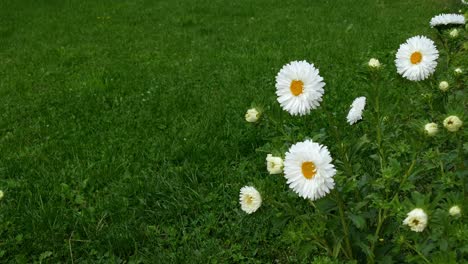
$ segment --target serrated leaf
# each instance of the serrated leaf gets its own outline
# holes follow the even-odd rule
[[[359,215],[351,214],[348,215],[348,216],[356,227],[359,229],[363,229],[365,227],[366,223],[365,218]]]

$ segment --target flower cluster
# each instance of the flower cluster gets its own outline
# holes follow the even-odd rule
[[[438,163],[431,161],[440,157],[439,147],[431,146],[423,158],[421,152],[430,144],[436,144],[443,139],[438,128],[445,128],[446,138],[457,139],[463,127],[462,116],[455,114],[457,108],[444,106],[434,110],[433,98],[443,105],[452,92],[463,86],[464,71],[461,67],[448,68],[450,60],[441,59],[449,74],[440,79],[438,73],[443,65],[438,65],[439,56],[448,56],[450,52],[437,50],[436,42],[425,36],[415,36],[409,38],[399,47],[393,60],[398,74],[405,79],[398,80],[406,83],[417,82],[421,90],[426,83],[433,90],[422,90],[424,102],[432,105],[421,107],[420,102],[410,107],[426,109],[418,113],[433,121],[423,123],[407,117],[408,123],[419,124],[419,133],[423,132],[427,137],[415,138],[414,146],[418,151],[410,163],[405,157],[411,156],[403,125],[389,122],[390,113],[382,116],[379,107],[383,101],[378,82],[385,78],[390,81],[396,78],[385,76],[386,63],[381,63],[378,58],[372,58],[365,64],[369,90],[353,100],[347,113],[341,113],[347,120],[336,121],[340,113],[327,108],[329,97],[325,97],[325,82],[316,66],[304,60],[289,62],[280,69],[275,78],[276,98],[282,110],[287,112],[295,123],[290,126],[282,118],[275,120],[265,107],[265,114],[257,108],[249,109],[245,115],[246,122],[259,123],[255,128],[262,128],[263,123],[270,136],[272,128],[278,127],[281,133],[267,138],[273,144],[266,144],[267,148],[259,150],[266,152],[266,170],[269,175],[282,174],[290,193],[305,199],[314,207],[314,213],[322,214],[320,219],[330,221],[339,220],[326,227],[333,228],[341,225],[344,230],[330,233],[331,239],[315,239],[317,244],[331,253],[336,249],[328,247],[328,241],[340,241],[338,251],[348,258],[352,258],[353,250],[362,249],[361,255],[367,255],[367,263],[374,263],[378,245],[394,234],[404,234],[395,240],[406,250],[419,250],[406,240],[405,234],[415,237],[429,235],[434,229],[430,226],[437,221],[456,221],[463,217],[458,201],[447,199],[443,205],[438,201],[430,202],[431,194],[421,194],[425,189],[414,184],[420,175],[426,157],[431,160],[427,170],[433,173],[434,163],[444,179],[437,179],[438,187],[452,184],[456,169],[463,168],[465,161],[460,161],[460,165],[445,165],[443,159]],[[465,17],[455,14],[442,14],[432,18],[429,25],[437,29],[440,38],[459,43],[464,31],[453,27],[465,24]],[[240,192],[241,209],[249,214],[256,212],[262,204],[261,194],[253,186],[244,186]],[[328,122],[321,135],[311,135],[310,127],[324,127],[304,116],[317,114],[325,114]],[[359,152],[370,140],[366,137],[374,131],[375,141],[365,151]],[[358,248],[351,244],[361,237],[366,237],[366,242],[361,241]],[[334,104],[332,109],[345,109],[349,106]],[[348,130],[349,124],[354,126],[341,137],[340,130]],[[363,157],[357,163],[353,158],[361,153]],[[401,212],[402,204],[408,212],[405,217]],[[392,134],[386,138],[391,144],[385,143],[385,133]],[[370,233],[366,236],[360,233],[364,230]],[[462,151],[464,145],[460,144],[458,152]],[[410,164],[405,173],[404,164]],[[356,133],[362,133],[357,141]],[[453,202],[448,210],[447,202]],[[398,128],[392,132],[392,125]],[[353,232],[348,231],[354,226]]]

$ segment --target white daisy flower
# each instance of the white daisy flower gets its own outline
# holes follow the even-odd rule
[[[309,140],[292,145],[286,155],[284,163],[284,173],[290,188],[300,196],[304,198],[315,200],[325,196],[327,194],[333,189],[335,184],[333,177],[337,171],[332,163],[331,164],[332,158],[326,146],[314,142]]]
[[[448,116],[443,122],[444,127],[449,131],[452,132],[457,132],[463,124],[459,117],[455,116]]]
[[[283,169],[283,159],[280,157],[275,157],[271,155],[273,154],[268,154],[266,159],[267,163],[267,169],[270,174],[278,174],[282,173]]]
[[[277,99],[283,109],[293,115],[305,115],[310,113],[311,109],[317,108],[322,100],[322,96],[324,93],[324,88],[325,84],[317,69],[313,65],[305,61],[293,61],[283,67],[276,76],[276,93],[278,97]]]
[[[427,124],[426,124],[424,128],[427,135],[432,136],[436,135],[438,131],[438,125],[435,123],[429,123]]]
[[[461,210],[459,206],[457,205],[452,206],[449,210],[449,214],[452,216],[460,216],[461,212]]]
[[[416,36],[411,38],[410,38],[404,43],[400,47],[396,55],[396,59],[395,61],[398,73],[404,77],[412,81],[419,81],[425,79],[434,72],[437,65],[437,58],[439,57],[439,53],[433,41],[423,36]]]
[[[239,198],[241,206],[241,209],[248,214],[251,214],[258,210],[262,203],[262,199],[260,194],[254,187],[250,186],[245,186],[241,188],[240,192],[240,196]]]
[[[258,121],[260,114],[255,108],[251,108],[253,109],[248,109],[246,115],[245,113],[245,118],[247,122],[252,122],[250,123],[256,122]]]
[[[347,122],[351,125],[362,119],[362,113],[365,107],[366,103],[366,98],[364,97],[357,97],[350,106],[351,108],[347,116]]]
[[[408,225],[412,231],[418,232],[422,232],[425,228],[427,225],[428,221],[428,217],[424,210],[419,208],[416,208],[407,214],[407,217],[403,222],[404,225]]]
[[[463,72],[464,71],[460,68],[456,68],[455,70],[454,68],[454,74],[457,75],[461,75]]]
[[[449,83],[446,81],[441,81],[439,84],[439,89],[444,92],[446,92],[449,88]]]
[[[441,14],[432,18],[430,22],[430,26],[433,27],[451,25],[461,25],[465,24],[465,18],[463,15],[457,14]]]

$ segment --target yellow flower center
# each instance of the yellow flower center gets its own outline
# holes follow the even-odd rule
[[[305,178],[310,180],[311,179],[316,175],[316,167],[314,163],[312,162],[303,162],[302,165],[302,171],[303,175]]]
[[[291,91],[294,96],[297,96],[303,93],[303,87],[304,83],[302,81],[298,80],[294,80],[291,82],[290,89]]]
[[[422,54],[419,52],[415,52],[411,54],[410,60],[412,64],[419,64],[422,60]]]
[[[247,195],[245,198],[245,202],[250,205],[251,204],[253,203],[253,197],[251,195]]]
[[[419,220],[415,219],[411,222],[415,225],[418,225],[419,224]]]

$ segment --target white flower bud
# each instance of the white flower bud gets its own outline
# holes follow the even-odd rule
[[[448,116],[443,122],[444,126],[447,130],[451,132],[455,132],[458,131],[463,124],[463,122],[456,116]]]
[[[451,36],[449,37],[456,38],[459,36],[459,31],[455,28],[456,29],[452,29],[449,34]]]
[[[441,81],[439,84],[439,89],[444,92],[445,92],[449,89],[449,85],[447,81]]]
[[[449,214],[452,216],[459,216],[461,214],[461,210],[459,206],[455,205],[456,206],[452,206],[449,210]]]
[[[368,65],[370,68],[379,69],[381,65],[378,59],[372,58],[371,58],[368,63]]]
[[[435,136],[433,135],[437,134],[438,130],[438,125],[435,123],[430,123],[426,124],[424,128],[427,134],[427,135],[431,136]]]
[[[249,109],[245,115],[245,118],[247,122],[257,122],[259,118],[260,114],[255,108],[251,108],[253,109]]]
[[[271,155],[273,154],[268,154],[266,159],[267,163],[267,169],[270,174],[278,174],[282,173],[283,169],[283,159],[280,157],[275,157]]]

